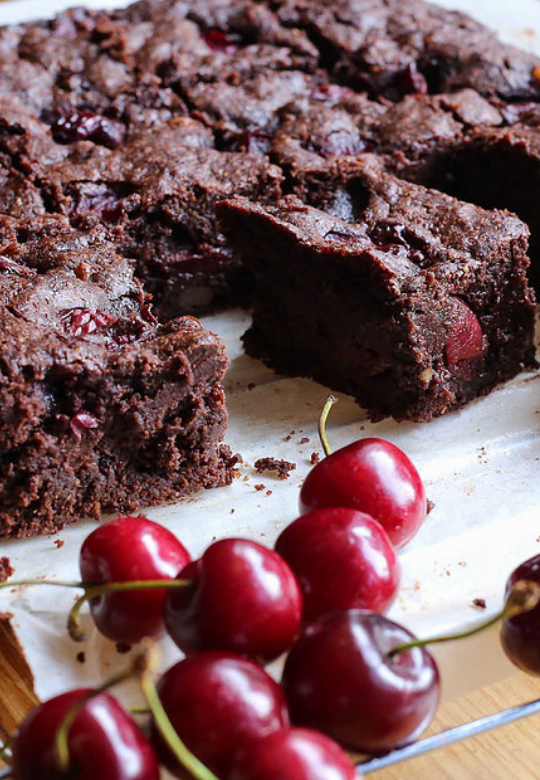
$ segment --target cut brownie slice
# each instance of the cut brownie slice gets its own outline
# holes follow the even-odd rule
[[[404,95],[447,92],[470,87],[487,96],[497,96],[507,100],[540,100],[540,83],[535,58],[521,50],[501,42],[494,32],[464,14],[446,10],[421,0],[410,0],[406,4],[401,0],[273,0],[272,4],[285,24],[306,29],[319,48],[323,64],[342,80],[357,87],[366,88],[373,94],[400,100]]]
[[[180,497],[201,487],[224,485],[232,479],[230,451],[220,446],[226,423],[225,399],[220,382],[228,365],[222,343],[192,318],[180,318],[163,327],[156,324],[140,286],[134,281],[131,263],[118,257],[99,229],[77,234],[63,218],[43,217],[18,222],[3,216],[0,220],[0,313],[3,335],[0,351],[0,535],[25,536],[54,531],[81,516],[126,511]]]
[[[332,178],[335,197],[331,203],[326,192],[326,211],[316,210],[291,197],[267,208],[240,198],[221,205],[228,231],[256,278],[253,325],[244,338],[247,351],[285,373],[310,376],[333,388],[353,395],[376,418],[392,415],[397,419],[429,420],[486,392],[533,363],[534,295],[527,284],[527,228],[516,218],[504,212],[488,212],[385,174],[379,162],[369,156]]]

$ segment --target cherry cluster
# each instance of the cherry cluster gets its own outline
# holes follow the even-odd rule
[[[321,437],[327,457],[312,469],[300,490],[301,516],[282,532],[273,550],[249,539],[231,538],[213,542],[198,560],[192,561],[185,547],[170,531],[144,517],[122,517],[99,527],[88,536],[80,552],[81,583],[72,584],[85,590],[70,614],[69,631],[74,639],[84,639],[79,611],[87,602],[98,630],[115,642],[134,644],[168,633],[186,657],[167,672],[153,689],[139,667],[152,718],[149,738],[108,691],[108,684],[96,691],[76,690],[43,703],[26,718],[10,746],[11,769],[16,780],[59,780],[67,774],[78,780],[155,780],[162,762],[176,777],[206,780],[351,780],[360,776],[346,751],[378,756],[413,741],[430,723],[438,704],[440,683],[437,665],[425,646],[434,640],[419,641],[406,629],[383,616],[398,594],[400,571],[396,550],[415,535],[428,513],[425,490],[416,468],[405,454],[389,442],[369,437],[331,454],[324,427],[332,398],[321,417]],[[530,672],[540,673],[540,557],[522,565],[509,579],[502,633],[503,646],[513,661]],[[287,652],[280,685],[262,667]]]

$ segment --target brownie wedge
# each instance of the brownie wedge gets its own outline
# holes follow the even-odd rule
[[[64,219],[47,216],[21,221],[0,217],[0,314],[3,336],[0,348],[0,536],[25,536],[53,532],[84,515],[99,518],[103,513],[132,511],[141,507],[179,498],[199,488],[229,483],[232,463],[229,450],[221,445],[227,417],[221,381],[228,364],[222,342],[189,316],[158,326],[139,283],[134,280],[132,263],[118,256],[99,227],[79,234]]]
[[[284,374],[310,376],[333,389],[353,395],[375,420],[389,415],[398,420],[428,421],[485,393],[534,363],[534,294],[527,282],[527,226],[506,212],[489,212],[386,174],[376,159],[366,155],[363,161],[337,173],[330,180],[335,194],[332,200],[327,187],[323,211],[308,205],[291,195],[274,206],[261,206],[240,198],[220,205],[227,233],[255,276],[253,325],[244,337],[246,350]]]

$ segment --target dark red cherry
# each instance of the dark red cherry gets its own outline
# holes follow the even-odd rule
[[[93,333],[102,328],[115,323],[117,318],[99,309],[75,308],[67,311],[62,314],[61,319],[64,329],[69,334],[78,337]]]
[[[289,722],[285,697],[279,685],[260,667],[252,661],[229,653],[204,652],[189,657],[172,667],[159,682],[158,691],[161,702],[179,737],[190,751],[209,769],[222,778],[228,778],[237,751],[252,740],[288,726]],[[174,775],[181,778],[188,777],[155,732],[155,742],[162,760]]]
[[[299,630],[302,618],[302,598],[296,578],[285,561],[275,552],[253,541],[242,539],[224,539],[211,545],[200,558],[181,571],[178,578],[193,583],[190,587],[169,591],[165,601],[165,621],[169,633],[181,650],[187,654],[202,650],[224,650],[248,656],[263,662],[274,660],[291,646]]]
[[[540,675],[540,604],[530,610],[503,620],[501,628],[501,640],[504,651],[512,662],[521,669],[529,674]],[[506,599],[517,582],[525,580],[540,583],[540,554],[523,563],[514,570],[507,581],[506,590]]]
[[[157,759],[151,746],[136,724],[113,697],[106,692],[90,700],[77,715],[69,731],[68,743],[70,758],[70,770],[67,777],[75,780],[159,780],[160,774]],[[13,777],[17,780],[66,780],[66,774],[58,768],[54,748],[56,734],[70,708],[84,696],[86,690],[75,690],[49,700],[33,710],[20,727],[13,746]]]
[[[58,115],[52,123],[51,128],[54,139],[59,143],[66,144],[87,140],[114,149],[122,145],[125,139],[126,128],[122,122],[88,111],[80,111],[74,110],[68,113]]]
[[[416,468],[404,452],[388,441],[375,438],[367,438],[353,443],[331,454],[314,467],[308,475],[300,491],[300,512],[305,514],[315,509],[341,507],[355,509],[370,515],[382,525],[394,545],[400,547],[410,541],[419,530],[427,514],[427,504],[424,486]]]
[[[449,327],[447,334],[444,355],[446,364],[449,369],[453,370],[465,361],[477,360],[482,354],[484,345],[482,330],[478,319],[471,309],[459,298],[453,296]]]
[[[251,742],[240,753],[235,763],[229,780],[359,780],[360,776],[348,756],[338,745],[323,734],[308,729],[292,728],[272,733]]]
[[[304,618],[308,623],[327,613],[341,609],[361,608],[376,612],[382,612],[389,608],[397,595],[400,579],[400,566],[398,557],[382,526],[370,516],[358,511],[344,508],[327,508],[314,511],[300,517],[283,531],[276,543],[276,550],[288,563],[298,578],[304,601]]]
[[[122,517],[100,526],[87,537],[80,551],[80,568],[82,580],[87,583],[99,583],[174,579],[190,560],[188,552],[172,533],[162,526],[143,517]],[[165,631],[163,611],[165,594],[164,590],[135,591],[105,594],[90,600],[90,608],[96,624],[101,633],[116,642],[133,644],[145,637],[157,637]]]
[[[439,674],[434,660],[427,650],[417,647],[390,657],[391,650],[413,638],[409,631],[384,617],[359,610],[334,612],[322,618],[305,629],[289,655],[284,668],[283,685],[289,704],[293,723],[322,731],[349,749],[368,754],[380,754],[411,742],[427,727],[435,712],[439,697]]]

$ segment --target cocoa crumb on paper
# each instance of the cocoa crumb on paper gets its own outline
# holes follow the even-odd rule
[[[247,385],[247,390],[250,391],[251,391],[256,387],[255,383],[251,382]]]
[[[291,435],[288,435],[284,437],[284,441],[287,442],[291,441],[292,437]]]
[[[254,485],[254,489],[259,492],[264,490],[266,486],[264,484],[260,483],[261,484],[256,484]]]
[[[311,465],[315,465],[319,463],[321,455],[317,452],[313,452],[311,455],[310,460]]]
[[[266,493],[267,496],[271,496],[273,493],[273,491],[271,490],[267,490]]]
[[[427,502],[427,509],[426,511],[428,515],[432,512],[436,505],[435,502],[432,501],[428,499]]]
[[[60,539],[57,539],[53,541],[57,549],[61,549],[64,545],[65,543],[64,541]]]
[[[486,602],[485,599],[481,598],[474,598],[472,602],[474,606],[478,608],[483,610],[487,608]]]
[[[310,442],[310,438],[305,436],[298,441],[299,445],[303,445],[308,443]]]
[[[86,655],[84,651],[82,651],[77,654],[76,659],[78,663],[83,664],[86,662]]]
[[[254,467],[257,473],[276,472],[278,478],[283,480],[289,478],[290,472],[296,469],[296,465],[297,464],[280,459],[276,459],[271,457],[259,458],[255,463]]]
[[[11,565],[10,559],[7,557],[2,557],[0,560],[0,582],[5,582],[13,575],[15,570]]]

